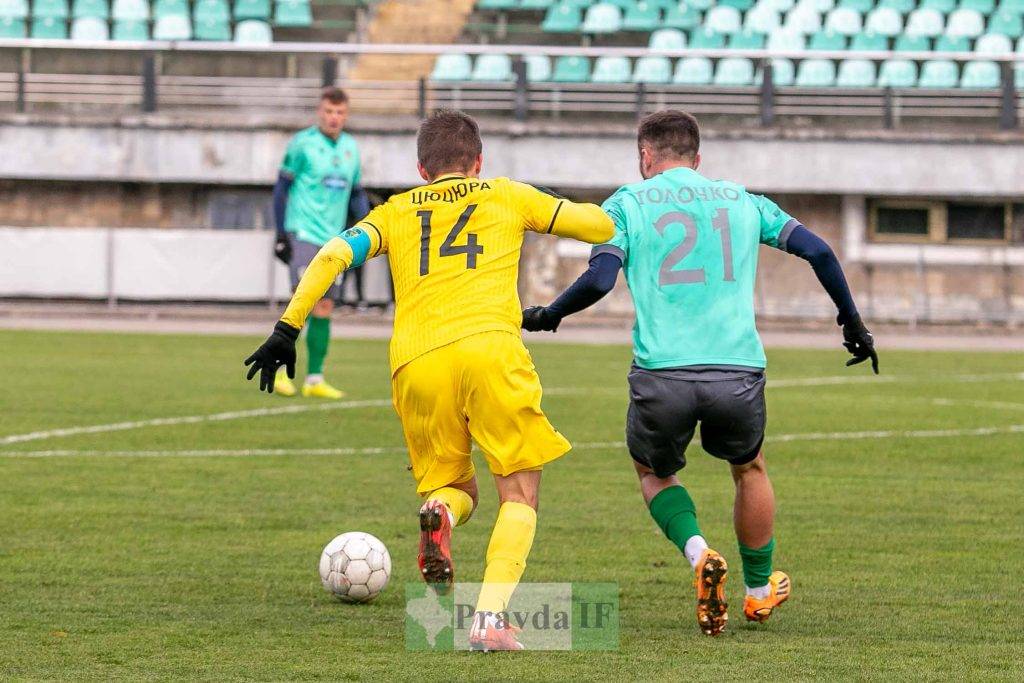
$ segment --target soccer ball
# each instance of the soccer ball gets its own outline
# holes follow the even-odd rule
[[[363,603],[372,601],[387,585],[391,570],[391,557],[385,545],[373,535],[362,532],[347,532],[336,537],[325,546],[319,560],[319,573],[324,589],[342,601],[352,603]]]

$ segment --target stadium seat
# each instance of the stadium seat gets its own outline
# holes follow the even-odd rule
[[[1017,42],[1016,47],[1016,51],[1019,52],[1024,52],[1024,36],[1022,36]]]
[[[112,12],[112,16],[115,21],[147,21],[150,17],[149,3],[145,0],[113,0]],[[115,40],[116,36],[117,31],[115,29]]]
[[[12,17],[0,17],[0,38],[24,38],[26,35],[26,24],[24,19]]]
[[[645,0],[641,0],[627,10],[623,19],[622,26],[624,30],[649,32],[654,30],[659,27],[661,20],[661,8],[656,5]]]
[[[801,61],[797,69],[795,84],[799,87],[830,87],[834,85],[836,76],[834,63],[830,60],[824,59],[808,59]]]
[[[478,0],[476,4],[476,9],[483,10],[508,10],[515,9],[518,5],[518,0]]]
[[[73,4],[72,13],[73,18],[94,18],[106,20],[110,15],[109,8],[106,0],[75,0]]]
[[[922,0],[920,7],[923,8],[933,9],[940,12],[940,13],[947,14],[953,11],[956,7],[956,0]]]
[[[1015,10],[1000,10],[990,17],[988,27],[988,32],[993,33],[1000,34],[1014,38],[1024,35],[1024,14],[1019,13]]]
[[[754,78],[754,65],[750,59],[741,57],[722,58],[718,64],[713,81],[715,85],[735,87],[752,85]]]
[[[181,16],[186,18],[190,16],[190,12],[188,0],[155,0],[153,7],[153,16],[154,20],[158,20],[163,17],[172,16]]]
[[[775,52],[795,52],[804,50],[806,46],[806,39],[803,34],[789,30],[780,30],[770,34],[767,41],[766,49]]]
[[[596,59],[591,76],[591,82],[598,83],[625,83],[630,81],[631,77],[632,71],[629,59],[625,57],[613,56],[601,56]]]
[[[556,61],[552,81],[562,83],[587,82],[590,77],[590,63],[588,58],[579,56],[559,56]]]
[[[839,0],[838,5],[839,8],[846,8],[854,10],[860,14],[865,14],[874,8],[875,4],[874,0]]]
[[[525,10],[546,11],[556,4],[556,0],[522,0],[519,2],[518,9]]]
[[[113,22],[112,39],[116,41],[145,41],[150,39],[149,24],[146,20],[121,20]]]
[[[1024,0],[1000,0],[997,11],[1012,11],[1022,13],[1024,13]]]
[[[309,0],[278,0],[275,5],[274,20],[274,25],[285,27],[311,27],[313,22],[312,12]]]
[[[234,38],[234,42],[248,44],[268,44],[274,41],[270,24],[266,21],[255,19],[247,19],[238,22],[235,26]]]
[[[650,37],[648,47],[653,50],[673,50],[684,49],[686,46],[686,34],[679,30],[669,28],[667,29],[660,29],[653,32]]]
[[[958,83],[958,69],[956,63],[948,60],[931,60],[924,63],[921,69],[918,87],[925,88],[938,88],[949,89],[956,88]]]
[[[797,5],[798,8],[811,8],[820,13],[831,11],[835,6],[835,0],[798,0]]]
[[[580,6],[585,8],[598,2],[605,4],[610,4],[619,8],[623,15],[636,4],[640,0],[571,0],[580,4]],[[651,0],[656,2],[658,0]]]
[[[227,20],[210,17],[197,17],[194,21],[194,39],[205,41],[230,41],[232,38],[230,22]]]
[[[824,31],[814,34],[811,38],[808,47],[812,50],[840,51],[846,49],[846,37],[840,34],[835,32]]]
[[[912,60],[892,59],[882,63],[879,73],[878,82],[878,87],[903,88],[910,88],[915,86],[917,82],[917,66]]]
[[[52,17],[46,17],[32,20],[30,37],[37,39],[66,39],[68,36],[66,20]]]
[[[734,33],[729,36],[728,45],[729,49],[759,50],[764,48],[766,39],[765,34],[761,33],[746,31]]]
[[[862,30],[862,15],[857,11],[851,8],[840,7],[833,10],[827,15],[824,27],[826,31],[831,31],[846,36],[852,36]]]
[[[720,5],[709,10],[705,16],[703,24],[705,28],[724,34],[740,31],[742,24],[740,11],[733,7]]]
[[[913,36],[937,37],[943,33],[944,25],[944,21],[943,14],[937,10],[929,8],[920,8],[912,12],[908,17],[905,28],[905,34]]]
[[[234,4],[234,20],[239,21],[249,19],[269,20],[271,13],[270,0],[237,0]]]
[[[508,55],[502,54],[487,54],[478,56],[471,75],[471,80],[495,82],[512,80],[513,76],[511,59]]]
[[[689,39],[689,47],[695,49],[719,49],[724,48],[725,44],[724,36],[708,28],[694,30]]]
[[[0,18],[19,19],[27,19],[29,15],[29,6],[27,0],[0,0]]]
[[[682,0],[681,4],[684,3],[688,6],[699,11],[706,11],[716,4],[716,0]]]
[[[929,38],[925,36],[902,34],[896,38],[893,50],[900,52],[926,52],[931,51],[931,43]],[[916,78],[916,69],[915,71],[915,80]]]
[[[652,56],[645,56],[638,59],[635,66],[633,77],[633,82],[638,83],[649,83],[662,84],[669,83],[672,78],[672,69],[670,60],[666,57]]]
[[[192,39],[192,29],[190,19],[176,14],[167,16],[158,17],[154,23],[153,32],[153,40],[181,41]]]
[[[848,59],[840,62],[836,82],[836,87],[847,88],[855,88],[874,87],[876,80],[876,69],[874,63],[868,60],[858,59]]]
[[[960,83],[960,88],[979,89],[994,89],[1000,87],[1000,70],[999,66],[996,62],[984,61],[977,61],[975,62],[967,62],[964,66],[962,76]]]
[[[795,72],[794,66],[792,60],[781,58],[776,58],[771,60],[773,80],[773,85],[777,87],[787,87],[793,85]],[[755,83],[759,85],[762,81],[763,75],[759,72],[755,78]]]
[[[455,54],[445,54],[439,55],[435,62],[433,69],[430,76],[430,80],[439,81],[464,81],[470,79],[472,72],[472,63],[471,58],[467,55],[459,53]]]
[[[616,33],[622,29],[622,10],[617,6],[602,2],[592,6],[587,9],[581,29],[583,33],[597,34]]]
[[[934,47],[934,51],[939,52],[970,52],[970,40],[964,36],[959,36],[955,37],[944,35],[936,39]]]
[[[719,7],[730,7],[736,9],[741,12],[745,12],[751,9],[755,4],[754,0],[718,0],[717,5]]]
[[[1013,53],[1013,45],[1011,40],[1008,36],[1001,34],[986,34],[979,37],[975,43],[974,51],[980,53],[991,54]]]
[[[198,21],[203,20],[217,21],[226,23],[230,21],[231,17],[231,11],[227,0],[195,0],[193,7],[193,18]]]
[[[542,55],[526,55],[524,59],[526,66],[526,77],[529,82],[545,82],[550,80],[552,75],[552,67],[550,57]]]
[[[700,24],[701,20],[700,12],[695,8],[681,3],[676,8],[670,9],[666,12],[662,22],[662,27],[684,30],[692,29]]]
[[[787,12],[793,8],[796,4],[795,0],[759,0],[757,7],[763,5],[763,6],[770,7],[780,13]]]
[[[916,0],[881,0],[877,6],[879,8],[886,8],[893,9],[902,14],[907,14],[916,8]]]
[[[945,34],[954,37],[961,37],[974,38],[982,34],[985,29],[985,23],[983,15],[975,10],[967,9],[957,9],[948,16]]]
[[[42,19],[49,18],[65,20],[69,17],[68,5],[66,0],[34,0],[32,7],[32,16],[36,19]]]
[[[994,13],[996,4],[995,0],[960,0],[959,8],[974,10],[984,15]]]
[[[783,25],[784,29],[788,31],[795,31],[805,35],[809,35],[817,32],[822,29],[822,23],[821,14],[813,9],[808,9],[807,6],[798,6],[789,12]]]
[[[560,3],[549,8],[541,25],[543,31],[551,33],[571,33],[579,31],[581,23],[581,11],[578,7],[565,3]]]
[[[770,6],[761,4],[746,13],[743,23],[743,30],[750,32],[768,34],[777,29],[781,26],[781,18],[779,12]]]
[[[889,47],[888,37],[874,33],[861,33],[853,36],[849,48],[852,51],[887,51]]]
[[[879,8],[868,14],[864,30],[888,37],[893,37],[902,33],[903,27],[903,20],[901,15],[897,10],[890,8]]]
[[[109,30],[107,22],[103,19],[98,17],[85,16],[74,19],[71,27],[70,36],[72,40],[88,42],[99,42],[109,40]]]
[[[706,85],[710,84],[713,78],[713,66],[710,59],[703,57],[688,57],[678,60],[673,77],[673,83],[681,85]]]

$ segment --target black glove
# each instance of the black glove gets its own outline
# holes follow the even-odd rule
[[[556,332],[562,318],[554,314],[546,307],[540,306],[535,306],[523,310],[522,329],[529,331],[545,331]]]
[[[873,336],[864,325],[858,314],[843,324],[844,346],[853,357],[847,361],[846,366],[852,366],[871,359],[873,372],[878,375],[878,356],[874,349],[874,343]]]
[[[247,380],[252,380],[256,374],[260,372],[260,390],[273,393],[275,376],[280,366],[285,366],[288,377],[293,379],[295,375],[295,368],[296,356],[295,344],[300,331],[280,320],[274,327],[274,331],[260,347],[244,361],[244,365],[250,366],[247,375]]]
[[[291,242],[287,235],[282,233],[278,233],[274,246],[274,251],[275,257],[281,261],[286,265],[289,265],[292,257],[292,247]]]

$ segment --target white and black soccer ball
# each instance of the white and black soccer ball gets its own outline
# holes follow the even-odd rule
[[[323,588],[343,602],[363,603],[372,601],[387,585],[391,571],[391,557],[385,545],[373,535],[362,532],[347,532],[336,537],[325,546],[319,560],[319,572]]]

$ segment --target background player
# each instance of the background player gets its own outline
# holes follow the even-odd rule
[[[317,124],[297,133],[289,143],[274,190],[273,201],[277,237],[274,252],[289,268],[293,288],[297,285],[302,274],[319,249],[348,226],[350,213],[357,221],[369,212],[368,197],[360,185],[360,155],[354,138],[342,130],[348,115],[348,97],[344,91],[334,86],[323,90],[317,110]],[[307,332],[308,370],[302,389],[303,396],[337,399],[345,394],[324,381],[323,366],[330,340],[330,318],[339,289],[333,284],[313,308]],[[290,378],[282,372],[277,376],[276,389],[280,395],[295,396],[296,389]]]
[[[763,621],[790,595],[790,577],[772,569],[774,496],[761,451],[766,421],[764,393],[766,359],[755,325],[753,296],[759,244],[766,244],[807,259],[837,307],[846,347],[853,356],[847,366],[871,359],[875,373],[879,368],[872,337],[860,319],[839,263],[829,246],[765,197],[750,194],[737,184],[706,179],[696,171],[700,163],[698,123],[694,117],[681,111],[663,111],[644,118],[637,134],[642,182],[623,187],[603,204],[615,222],[615,237],[594,249],[588,270],[550,306],[526,309],[522,326],[528,330],[556,330],[563,317],[592,305],[613,288],[620,268],[624,268],[636,312],[633,367],[629,377],[631,401],[627,417],[627,443],[651,514],[669,539],[683,552],[696,572],[698,624],[709,636],[721,632],[728,618],[724,592],[727,564],[720,554],[709,548],[698,527],[694,503],[675,475],[685,464],[685,450],[700,422],[702,448],[731,464],[736,490],[734,517],[746,588],[744,613],[748,620]]]
[[[469,643],[476,649],[521,649],[513,630],[497,615],[505,610],[522,574],[533,542],[542,465],[565,454],[571,446],[550,424],[541,409],[541,385],[520,335],[521,314],[517,286],[519,260],[525,229],[597,243],[613,235],[612,221],[598,206],[568,202],[506,178],[481,179],[482,145],[477,124],[462,112],[440,111],[422,124],[417,137],[418,171],[427,184],[394,196],[345,233],[329,241],[312,261],[272,336],[246,361],[249,379],[260,373],[260,388],[273,391],[275,374],[282,365],[294,375],[294,344],[305,318],[343,270],[360,265],[368,258],[387,252],[395,289],[396,309],[390,356],[394,405],[402,423],[418,493],[426,498],[419,514],[421,533],[419,564],[426,582],[447,587],[455,580],[450,549],[451,528],[468,520],[477,502],[477,484],[471,454],[471,439],[479,445],[494,476],[501,505],[487,551],[485,572]]]

